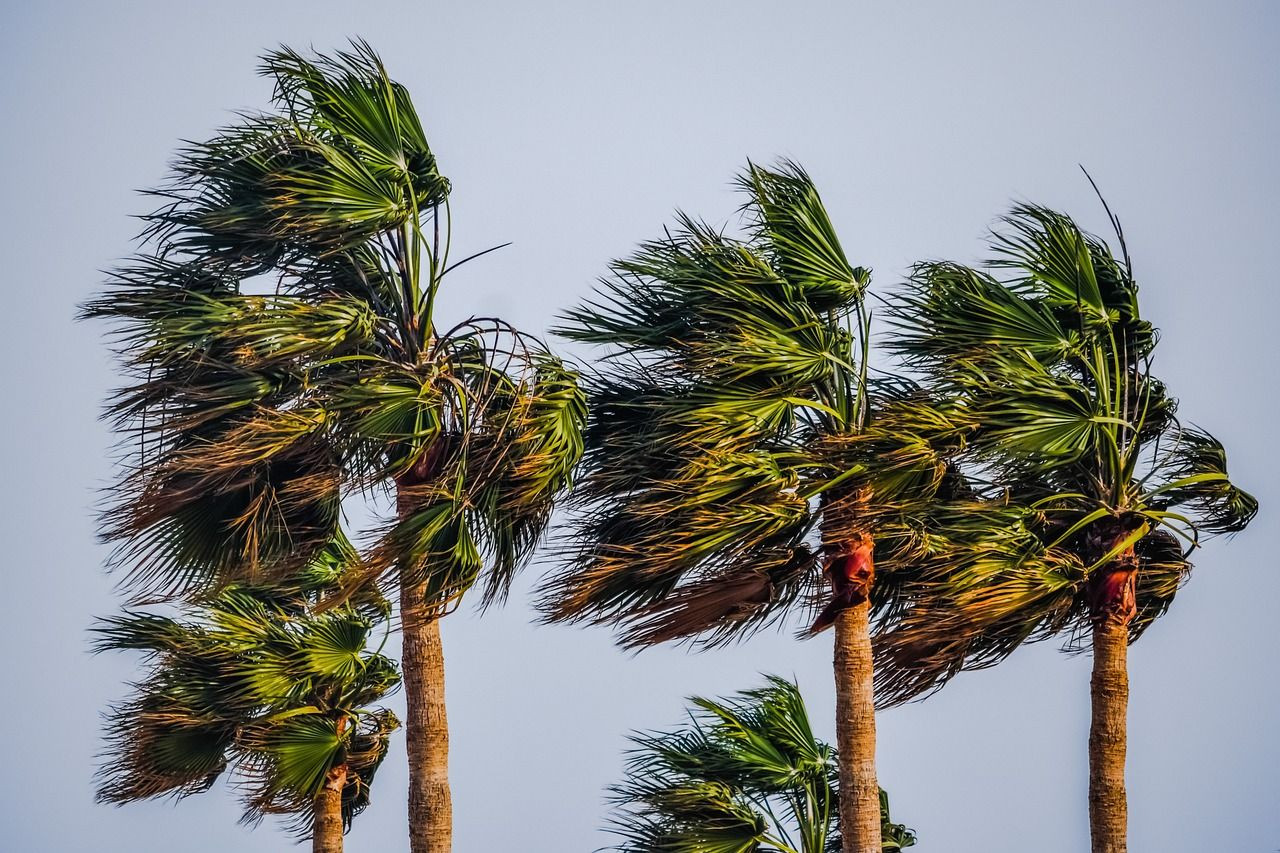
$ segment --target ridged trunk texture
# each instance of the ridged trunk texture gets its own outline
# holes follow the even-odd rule
[[[324,788],[315,800],[312,834],[312,853],[342,853],[343,844],[342,792],[346,782],[347,772],[344,765],[329,771]]]
[[[407,709],[405,728],[409,770],[408,815],[411,853],[450,853],[452,837],[452,812],[448,773],[448,753],[449,739],[445,698],[444,660],[439,618],[435,610],[422,604],[423,588],[418,584],[402,584],[400,601],[403,639],[402,666]]]
[[[1137,612],[1136,589],[1140,565],[1135,550],[1136,523],[1132,519],[1114,518],[1097,525],[1088,535],[1092,559],[1110,559],[1090,577],[1090,604],[1093,623],[1093,669],[1091,679],[1091,723],[1089,739],[1089,809],[1092,853],[1127,853],[1127,798],[1124,779],[1126,755],[1128,698],[1127,651],[1130,624]]]
[[[869,625],[869,602],[865,600],[840,612],[835,621],[834,664],[836,691],[836,725],[840,786],[840,825],[844,853],[881,853],[881,825],[879,795],[875,761],[876,735],[872,653]]]
[[[452,807],[448,773],[449,738],[445,694],[445,671],[439,609],[426,600],[427,585],[415,567],[402,567],[399,586],[402,641],[402,679],[407,705],[405,732],[409,774],[408,810],[410,853],[450,853],[452,845]],[[436,452],[429,452],[399,483],[398,515],[403,518],[411,512],[411,502],[406,499],[405,491],[426,482],[433,473]]]
[[[831,581],[831,599],[811,630],[821,630],[830,621],[835,627],[836,717],[836,749],[840,772],[840,837],[844,853],[881,853],[881,819],[879,815],[879,786],[876,780],[876,689],[874,691],[870,626],[870,595],[876,576],[875,540],[858,527],[869,496],[864,493],[847,493],[836,496],[828,493],[823,502],[822,543],[827,555],[827,580]]]
[[[874,581],[874,539],[859,527],[869,495],[862,493],[825,496],[823,508],[822,539],[827,558],[826,574],[831,586],[831,600],[813,627],[819,631],[830,621],[834,626],[834,673],[836,693],[836,726],[839,776],[839,820],[843,853],[882,853],[879,793],[875,764],[876,738],[872,646],[870,632],[870,595]]]
[[[1124,775],[1126,758],[1128,687],[1127,664],[1128,626],[1104,618],[1096,622],[1093,631],[1093,668],[1091,682],[1092,717],[1089,740],[1089,813],[1093,853],[1127,853],[1127,800]]]

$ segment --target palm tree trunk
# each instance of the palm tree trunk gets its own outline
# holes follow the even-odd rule
[[[881,822],[878,786],[875,763],[876,739],[872,652],[869,625],[869,602],[865,600],[840,612],[835,621],[834,660],[837,717],[836,724],[840,785],[840,826],[844,853],[881,853]]]
[[[839,779],[840,827],[843,853],[882,853],[879,789],[875,765],[876,737],[872,646],[870,632],[870,594],[874,580],[874,538],[859,529],[860,515],[869,495],[856,494],[824,497],[822,536],[824,549],[828,554],[827,575],[832,587],[832,599],[824,614],[828,619],[834,616],[834,671],[836,694],[836,724]],[[825,620],[822,615],[814,627],[819,627]]]
[[[1092,853],[1127,853],[1127,799],[1124,777],[1126,755],[1128,694],[1127,657],[1129,625],[1137,613],[1136,588],[1140,565],[1134,547],[1132,522],[1116,518],[1100,525],[1090,535],[1092,553],[1113,555],[1110,562],[1094,572],[1090,580],[1090,605],[1093,624],[1093,669],[1091,679],[1091,723],[1089,739],[1089,809]]]
[[[409,769],[408,815],[411,853],[450,853],[452,838],[452,813],[448,771],[448,729],[445,696],[444,661],[438,612],[423,602],[424,585],[419,583],[401,583],[400,598],[403,643],[402,660],[403,678],[407,707],[405,727]]]
[[[1124,776],[1126,756],[1128,687],[1127,664],[1128,626],[1104,619],[1096,622],[1093,631],[1093,668],[1091,682],[1092,717],[1089,739],[1089,813],[1093,853],[1127,853],[1127,802]]]
[[[312,845],[313,853],[342,853],[343,841],[342,793],[346,783],[347,770],[345,765],[329,770],[324,787],[315,800],[312,834]]]
[[[449,738],[445,692],[445,673],[439,609],[427,600],[427,584],[415,567],[402,566],[399,581],[402,647],[401,666],[407,708],[405,730],[409,775],[408,810],[410,853],[450,853],[452,845],[452,807],[448,773]],[[430,480],[440,451],[438,446],[423,455],[410,471],[398,480],[397,509],[402,520],[412,511],[412,500],[406,492]]]

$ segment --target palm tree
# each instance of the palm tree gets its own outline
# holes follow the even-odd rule
[[[266,56],[261,71],[275,82],[274,112],[251,115],[180,152],[161,208],[148,217],[142,252],[114,276],[106,293],[86,307],[84,314],[117,322],[124,364],[134,379],[111,408],[137,457],[107,515],[106,539],[118,544],[113,559],[139,597],[192,596],[235,582],[285,577],[333,536],[344,497],[392,491],[397,512],[362,555],[363,569],[348,576],[348,591],[382,579],[398,590],[410,769],[409,825],[413,853],[441,853],[452,844],[443,661],[439,620],[485,574],[484,604],[498,601],[542,534],[556,496],[580,455],[584,403],[574,374],[536,340],[493,318],[474,319],[443,327],[433,310],[443,279],[467,261],[450,257],[449,183],[440,173],[406,89],[391,80],[369,45],[357,41],[349,51],[307,58],[285,47]]]
[[[1026,562],[1008,561],[997,567],[939,563],[918,574],[911,607],[884,640],[878,668],[885,697],[900,701],[934,689],[962,669],[993,665],[1026,641],[1060,634],[1091,639],[1093,657],[1089,808],[1094,852],[1125,851],[1127,815],[1124,775],[1128,686],[1126,647],[1168,608],[1191,566],[1188,557],[1204,536],[1241,531],[1257,511],[1257,502],[1228,481],[1224,447],[1208,433],[1178,423],[1174,398],[1150,370],[1158,333],[1139,313],[1135,278],[1118,221],[1111,217],[1122,253],[1118,259],[1105,241],[1084,232],[1065,214],[1021,204],[1004,220],[1005,230],[993,236],[991,272],[943,262],[921,265],[898,307],[896,348],[927,377],[927,384],[970,420],[965,452],[955,460],[966,469],[976,494],[1026,510],[1025,528],[1036,537]]]
[[[374,622],[387,619],[389,604],[373,597],[319,613],[316,605],[355,554],[343,539],[317,557],[305,573],[284,587],[228,586],[211,597],[183,607],[183,620],[138,610],[103,621],[97,628],[97,650],[122,649],[145,651],[149,665],[132,698],[114,707],[107,720],[108,747],[99,775],[98,801],[120,803],[165,796],[182,797],[208,790],[229,768],[244,792],[246,822],[256,822],[267,814],[287,815],[299,836],[311,838],[315,853],[341,852],[344,831],[368,804],[371,784],[399,720],[388,710],[367,707],[400,683],[394,664],[382,655],[365,650]]]
[[[842,848],[837,823],[839,776],[833,748],[815,738],[797,684],[771,676],[764,687],[743,692],[727,700],[693,698],[689,725],[675,731],[633,735],[624,782],[611,788],[615,808],[610,827],[624,841],[614,849],[626,853],[835,853]],[[884,851],[898,851],[916,844],[913,832],[890,820],[887,794],[878,792]]]
[[[635,647],[686,638],[712,646],[770,623],[807,601],[822,609],[809,633],[834,625],[842,820],[845,853],[876,853],[881,849],[869,624],[872,612],[894,613],[902,577],[927,550],[978,543],[1000,513],[970,510],[963,485],[950,474],[948,443],[960,429],[908,383],[867,378],[868,315],[863,299],[871,274],[848,262],[813,183],[798,165],[783,162],[776,170],[750,165],[737,184],[747,196],[745,240],[682,215],[678,228],[615,264],[596,301],[569,313],[564,336],[614,348],[589,383],[591,401],[573,566],[547,586],[548,618],[623,624],[623,643]],[[823,567],[833,591],[822,596]],[[971,529],[941,535],[959,523]]]

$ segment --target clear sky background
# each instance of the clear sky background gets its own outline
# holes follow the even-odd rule
[[[444,315],[500,314],[529,331],[544,331],[558,311],[585,296],[607,261],[657,233],[676,207],[721,222],[737,207],[728,183],[747,158],[795,157],[814,174],[853,262],[874,267],[877,289],[894,285],[914,259],[977,260],[985,228],[1015,198],[1061,207],[1100,232],[1106,222],[1076,164],[1087,165],[1126,225],[1147,316],[1165,332],[1155,367],[1182,400],[1181,414],[1224,440],[1236,478],[1260,497],[1264,511],[1245,535],[1209,544],[1173,609],[1132,650],[1129,781],[1133,850],[1252,853],[1279,849],[1276,608],[1280,607],[1277,438],[1277,281],[1280,5],[1273,2],[493,2],[5,2],[0,13],[0,234],[3,244],[3,491],[4,582],[0,594],[4,772],[0,774],[0,849],[14,853],[291,850],[278,826],[237,827],[238,806],[224,787],[176,805],[94,806],[90,789],[101,713],[136,670],[127,656],[91,658],[86,652],[89,621],[117,607],[90,509],[111,474],[111,435],[94,419],[115,378],[97,327],[72,323],[73,307],[100,283],[100,271],[128,252],[146,202],[134,190],[158,183],[179,138],[203,138],[234,109],[264,107],[270,87],[253,73],[259,53],[280,43],[329,49],[358,34],[369,39],[414,97],[443,170],[453,181],[457,252],[515,241],[451,279]],[[586,853],[604,845],[602,788],[618,777],[626,731],[678,722],[688,693],[721,694],[757,684],[760,671],[798,676],[820,733],[832,736],[830,636],[799,643],[787,631],[700,656],[673,648],[623,655],[605,631],[532,625],[526,583],[503,611],[454,614],[445,625],[457,852]],[[929,701],[880,714],[879,768],[897,817],[919,831],[920,850],[944,853],[1072,853],[1085,849],[1088,661],[1043,645],[1022,650],[996,670],[965,675]],[[399,740],[348,843],[351,851],[405,851],[403,742]]]

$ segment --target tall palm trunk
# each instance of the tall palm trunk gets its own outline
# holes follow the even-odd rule
[[[342,793],[346,783],[347,769],[345,765],[331,769],[328,773],[323,790],[316,798],[314,805],[314,814],[312,830],[312,853],[342,853],[344,828],[342,814]]]
[[[405,726],[409,771],[408,815],[411,853],[450,853],[452,838],[452,812],[448,773],[448,729],[445,698],[444,663],[438,612],[423,603],[424,584],[402,582],[400,600],[403,642],[402,663],[407,710]]]
[[[1091,682],[1092,717],[1089,739],[1089,813],[1093,853],[1124,853],[1127,849],[1127,802],[1124,776],[1126,756],[1126,719],[1129,689],[1126,663],[1129,634],[1127,626],[1110,621],[1098,621],[1093,630],[1093,668]]]
[[[872,657],[869,623],[869,601],[864,601],[842,611],[835,620],[834,661],[836,692],[836,725],[840,786],[840,826],[844,853],[881,853],[881,821],[878,785],[875,764],[876,736]]]
[[[1093,576],[1091,602],[1093,622],[1093,667],[1091,679],[1091,723],[1089,739],[1089,809],[1092,853],[1127,853],[1127,797],[1124,777],[1126,757],[1128,696],[1127,647],[1129,640],[1129,624],[1137,613],[1136,588],[1139,563],[1131,542]],[[1111,552],[1131,538],[1131,531],[1121,520],[1102,527],[1096,537],[1093,549]]]
[[[834,672],[836,692],[836,729],[840,788],[839,809],[843,853],[881,853],[882,842],[879,791],[875,763],[876,739],[872,647],[870,633],[870,592],[874,579],[873,538],[857,530],[857,507],[865,500],[860,496],[852,501],[834,500],[827,504],[823,527],[823,542],[830,556],[827,571],[832,587],[832,601],[814,628],[834,617]]]
[[[441,639],[439,610],[426,600],[427,585],[418,572],[402,566],[400,581],[400,609],[402,641],[402,675],[407,708],[405,731],[409,773],[408,816],[411,853],[450,853],[452,844],[452,808],[448,774],[448,731],[443,648]],[[416,469],[397,484],[403,488],[424,482],[435,459],[430,452]],[[401,519],[408,514],[410,508],[401,493],[397,506]]]

